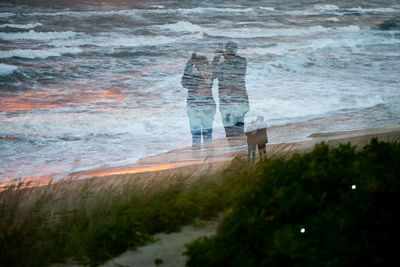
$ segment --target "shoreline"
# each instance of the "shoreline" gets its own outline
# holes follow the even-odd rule
[[[72,173],[67,177],[80,177],[87,178],[116,176],[130,174],[136,174],[177,169],[198,165],[211,164],[229,161],[238,156],[247,156],[247,146],[245,138],[237,140],[237,144],[233,147],[229,147],[229,143],[225,138],[215,140],[209,145],[194,149],[187,147],[140,159],[137,164],[130,165],[96,169]],[[350,142],[354,145],[358,146],[362,146],[368,143],[371,139],[375,137],[382,141],[396,141],[396,136],[400,141],[400,124],[396,124],[379,128],[346,131],[328,132],[322,132],[309,134],[305,140],[277,143],[267,143],[267,156],[278,155],[292,151],[301,152],[311,150],[316,143],[325,142],[329,145],[337,145],[340,143],[346,143]]]
[[[174,172],[198,176],[225,167],[234,157],[247,157],[247,145],[242,144],[233,148],[229,147],[226,139],[220,139],[204,149],[192,151],[190,147],[172,151],[152,157],[146,158],[140,161],[140,164],[149,165],[145,167],[135,166],[125,166],[101,169],[84,172],[76,173],[77,177],[96,178],[103,180],[110,180],[110,182],[117,180],[125,180],[156,176],[161,173],[168,173],[173,175]],[[316,144],[324,142],[331,146],[336,146],[342,143],[344,144],[349,142],[354,146],[361,148],[375,138],[381,141],[400,141],[400,124],[396,124],[390,126],[378,128],[361,130],[333,132],[325,132],[310,134],[307,138],[307,140],[275,144],[267,144],[266,148],[268,157],[281,156],[289,156],[294,153],[304,153],[312,150]],[[192,155],[191,161],[180,161],[183,155]],[[239,143],[244,141],[239,139]]]
[[[215,140],[209,145],[194,149],[187,147],[170,151],[153,156],[142,158],[137,164],[104,168],[82,171],[71,173],[62,179],[56,180],[49,176],[31,177],[15,181],[7,181],[0,183],[0,189],[15,186],[30,187],[45,186],[51,184],[58,184],[67,181],[71,181],[91,180],[95,178],[102,178],[101,180],[112,178],[123,179],[129,179],[135,176],[148,176],[162,172],[169,172],[190,170],[191,173],[209,171],[214,168],[219,168],[228,163],[236,156],[243,157],[247,156],[247,146],[245,138],[237,140],[236,146],[230,147],[228,142],[225,138]],[[279,143],[268,143],[266,147],[268,156],[291,154],[295,152],[303,153],[312,150],[315,144],[322,142],[335,146],[341,143],[350,143],[355,146],[360,147],[366,144],[373,138],[377,138],[382,141],[395,141],[400,140],[400,124],[395,124],[389,126],[378,128],[348,131],[325,132],[313,133],[308,135],[305,140]],[[277,134],[276,132],[280,127],[267,128],[268,136]],[[297,123],[295,126],[290,125],[285,127],[298,127]]]

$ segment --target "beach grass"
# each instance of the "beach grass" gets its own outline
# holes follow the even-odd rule
[[[182,226],[193,223],[195,219],[210,219],[230,205],[235,191],[246,184],[247,162],[237,158],[230,163],[225,170],[215,173],[209,173],[193,178],[193,175],[182,174],[178,171],[170,172],[160,172],[141,180],[135,179],[109,183],[109,180],[95,179],[80,181],[71,180],[36,188],[32,188],[16,185],[0,192],[0,266],[42,266],[67,259],[84,264],[98,265],[130,248],[134,248],[152,241],[152,235],[156,233],[179,231]]]
[[[223,212],[224,218],[215,238],[203,238],[189,245],[187,253],[189,266],[218,266],[222,262],[237,262],[236,266],[259,266],[261,256],[270,263],[292,263],[301,255],[310,261],[320,259],[313,251],[318,251],[318,240],[311,238],[303,244],[300,240],[299,230],[303,227],[312,234],[315,229],[327,231],[332,234],[323,241],[332,242],[323,252],[330,255],[329,249],[337,245],[345,249],[355,247],[360,257],[368,252],[366,260],[384,260],[385,256],[377,246],[374,239],[368,239],[368,231],[376,231],[373,226],[388,227],[391,234],[399,232],[391,228],[393,207],[386,202],[380,202],[379,196],[387,195],[391,201],[398,197],[400,149],[399,143],[384,143],[375,140],[361,151],[357,151],[350,144],[332,148],[324,144],[317,145],[312,152],[287,156],[278,156],[254,162],[238,157],[216,171],[190,174],[186,171],[157,172],[143,177],[137,175],[135,179],[109,180],[118,178],[91,179],[80,181],[72,180],[35,188],[14,186],[0,192],[0,266],[43,266],[67,260],[87,265],[98,265],[126,251],[154,241],[152,237],[155,233],[180,231],[181,227],[195,222],[199,219],[208,220]],[[354,232],[369,247],[363,255],[361,246],[332,239],[333,230],[341,231],[342,224],[347,230],[341,236],[346,239]],[[380,208],[372,219],[381,221],[368,227],[361,221],[370,219],[364,212],[358,221],[351,217],[353,211],[367,211],[375,204]],[[382,228],[379,233],[385,238],[392,238]],[[358,187],[355,192],[351,187],[354,183]],[[363,193],[354,197],[350,195],[356,192]],[[361,233],[356,232],[359,223]],[[337,257],[345,257],[339,253]]]

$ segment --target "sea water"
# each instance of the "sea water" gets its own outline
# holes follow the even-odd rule
[[[257,1],[112,1],[76,1],[1,1],[0,6],[0,181],[46,175],[60,178],[75,171],[132,164],[144,157],[191,145],[191,136],[186,110],[187,91],[180,84],[185,64],[193,52],[205,55],[211,60],[218,45],[234,40],[239,46],[238,54],[246,58],[248,63],[246,79],[250,108],[245,119],[246,126],[258,116],[263,116],[269,127],[298,124],[297,130],[277,132],[268,139],[272,143],[303,139],[312,132],[362,129],[386,126],[400,122],[400,2],[394,0],[366,1],[261,0]],[[218,111],[213,124],[214,139],[224,138],[224,129]],[[218,85],[215,81],[213,88],[214,97],[218,103]]]

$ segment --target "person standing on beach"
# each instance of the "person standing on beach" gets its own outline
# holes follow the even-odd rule
[[[193,53],[191,58],[188,61],[185,67],[182,79],[182,86],[188,90],[187,103],[187,109],[192,137],[192,147],[200,146],[202,138],[205,144],[209,143],[212,139],[212,130],[213,122],[216,110],[216,104],[212,94],[212,85],[213,81],[212,77],[213,73],[213,67],[205,56],[199,56]]]
[[[229,142],[236,138],[244,135],[244,116],[249,110],[249,101],[245,81],[245,77],[247,66],[247,60],[237,54],[238,45],[233,42],[228,42],[225,46],[225,51],[217,50],[213,62],[213,66],[215,63],[213,78],[218,79],[219,89],[219,107],[225,131],[226,136]],[[224,59],[220,64],[219,62],[222,55],[223,55]]]

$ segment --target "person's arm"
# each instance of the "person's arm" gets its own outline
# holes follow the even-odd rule
[[[219,62],[222,55],[221,51],[217,50],[215,53],[215,55],[212,62],[212,79],[214,79],[218,78],[219,74]]]
[[[242,56],[240,61],[241,63],[241,75],[245,76],[246,75],[247,67],[247,59],[243,57]]]
[[[193,67],[194,63],[193,61],[193,57],[189,59],[186,64],[184,71],[184,76],[187,75],[191,75],[193,71]]]
[[[194,76],[195,76],[193,72],[194,64],[194,60],[196,56],[196,53],[193,53],[191,58],[190,58],[186,64],[183,75],[181,83],[183,87],[187,89],[192,90],[197,87],[198,83],[198,82]]]

